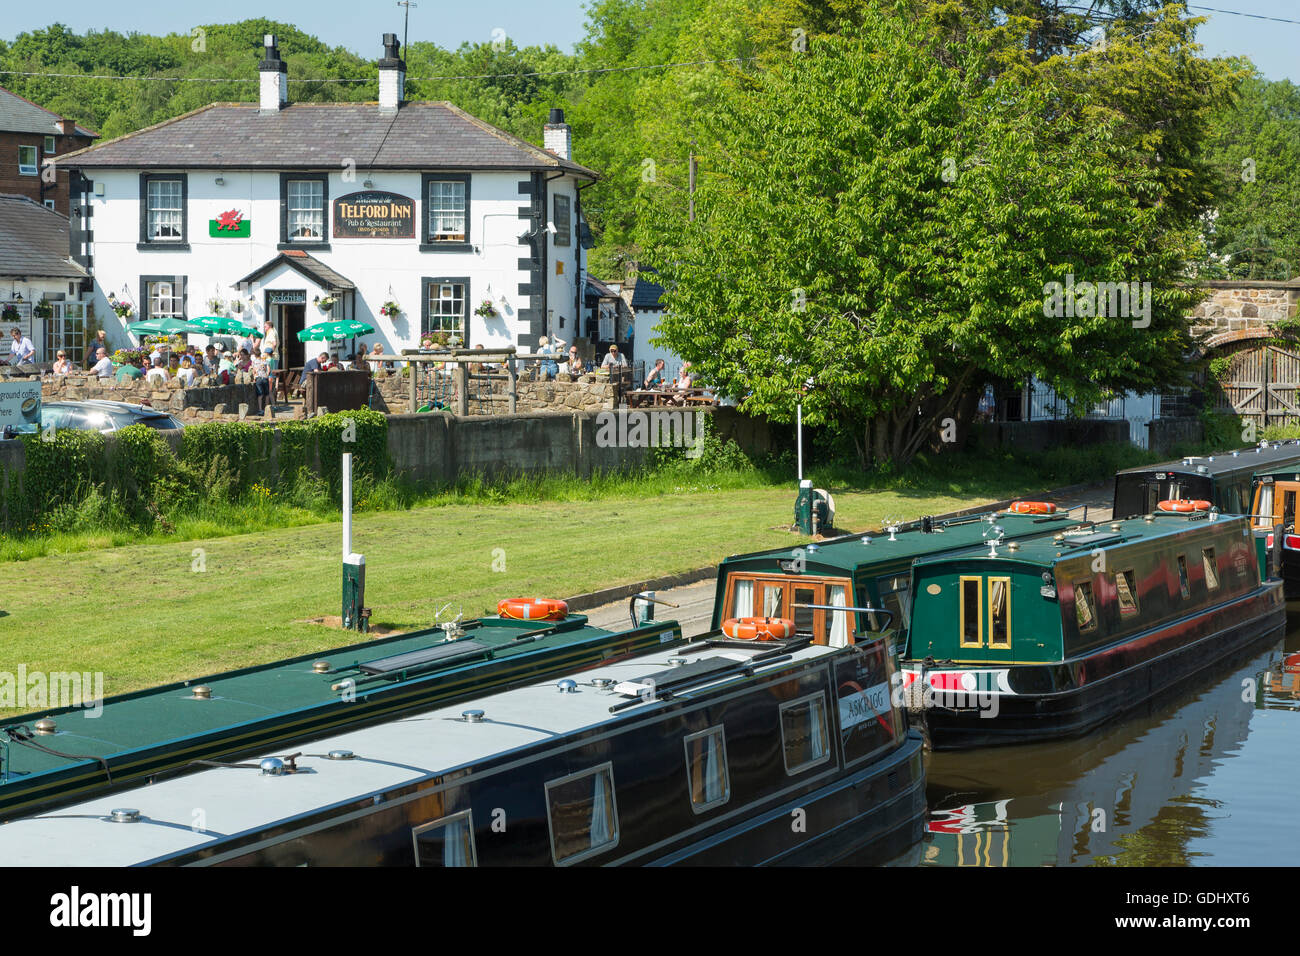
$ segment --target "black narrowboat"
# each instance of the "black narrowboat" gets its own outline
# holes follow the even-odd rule
[[[1113,517],[1118,519],[1145,515],[1156,511],[1160,502],[1170,500],[1207,501],[1221,512],[1229,514],[1247,514],[1251,503],[1252,485],[1255,474],[1270,469],[1292,466],[1300,470],[1300,440],[1262,442],[1258,445],[1205,457],[1192,457],[1119,471],[1115,474]]]

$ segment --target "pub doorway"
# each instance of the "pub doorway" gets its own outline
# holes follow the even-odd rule
[[[298,333],[305,328],[306,300],[306,290],[266,290],[266,313],[272,322],[281,344],[280,368],[303,368],[307,345],[298,340]]]

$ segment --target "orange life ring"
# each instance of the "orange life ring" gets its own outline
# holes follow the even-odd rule
[[[1213,506],[1209,500],[1168,499],[1158,503],[1157,507],[1162,511],[1177,513],[1189,513],[1199,511],[1207,511]]]
[[[747,617],[738,619],[726,619],[722,625],[723,633],[729,638],[741,640],[755,640],[766,641],[787,639],[795,634],[795,624],[793,620],[778,618]]]
[[[1015,501],[1010,504],[1008,511],[1015,514],[1048,515],[1056,513],[1057,507],[1054,503],[1037,501]]]
[[[554,599],[528,598],[503,599],[498,604],[498,614],[504,618],[523,620],[561,620],[568,616],[568,608],[566,602]]]

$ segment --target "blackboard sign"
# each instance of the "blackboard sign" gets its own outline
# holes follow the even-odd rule
[[[270,304],[297,304],[306,302],[306,294],[305,290],[286,291],[268,290],[268,299]]]
[[[333,237],[338,238],[375,238],[410,239],[415,237],[415,202],[408,197],[381,191],[363,191],[338,197],[333,203]]]

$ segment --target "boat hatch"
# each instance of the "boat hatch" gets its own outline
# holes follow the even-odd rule
[[[1071,546],[1083,546],[1092,547],[1119,542],[1123,540],[1123,535],[1109,532],[1093,532],[1078,535],[1066,534],[1065,544]]]
[[[445,666],[454,662],[461,663],[487,654],[491,649],[488,645],[472,640],[444,644],[378,659],[360,664],[359,668],[363,673],[375,675]]]
[[[700,683],[724,671],[731,671],[746,666],[733,659],[715,656],[699,660],[694,662],[657,671],[629,681],[620,682],[615,688],[616,693],[632,696],[644,695],[648,690],[657,693]]]

